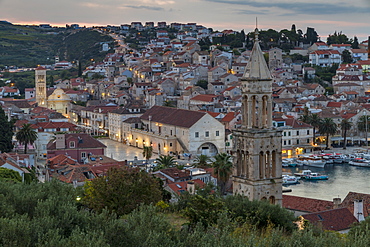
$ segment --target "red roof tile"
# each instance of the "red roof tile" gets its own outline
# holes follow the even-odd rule
[[[298,211],[307,212],[317,212],[324,211],[330,209],[332,209],[334,205],[332,201],[328,201],[316,199],[302,197],[287,195],[283,195],[283,207],[287,209]]]
[[[341,208],[337,209],[334,209],[315,213],[302,215],[303,218],[309,221],[313,224],[322,226],[324,230],[339,231],[349,229],[353,224],[358,222],[358,221],[350,211],[346,208]]]
[[[158,106],[154,106],[145,112],[139,119],[148,120],[150,116],[152,122],[156,122],[166,124],[183,127],[189,128],[202,118],[207,113],[203,112],[193,111],[168,107]]]

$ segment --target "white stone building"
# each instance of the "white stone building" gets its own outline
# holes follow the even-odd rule
[[[133,125],[131,121],[123,125],[123,138],[126,138],[126,143],[140,148],[151,145],[154,152],[161,154],[174,154],[189,153],[195,155],[203,154],[212,156],[220,152],[225,152],[225,129],[223,124],[218,121],[206,112],[193,111],[159,106],[154,106],[143,114],[140,118],[142,124],[137,124]]]

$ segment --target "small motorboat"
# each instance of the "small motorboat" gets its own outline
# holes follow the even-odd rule
[[[370,167],[370,160],[369,160],[362,158],[357,158],[353,159],[353,160],[349,162],[349,165],[362,167]]]
[[[311,173],[310,175],[306,175],[304,178],[307,180],[328,180],[328,176],[327,175],[323,175],[318,173]]]
[[[313,172],[310,170],[304,170],[300,173],[294,173],[294,175],[300,177],[300,178],[304,178],[306,176],[311,174]]]
[[[322,157],[315,155],[301,155],[303,156],[299,156],[298,160],[296,161],[304,165],[309,166],[323,168],[325,167],[326,162]]]
[[[287,175],[282,175],[283,185],[288,185],[295,184],[299,183],[299,179],[301,179],[295,176]]]
[[[291,158],[285,158],[287,159],[283,159],[282,162],[282,166],[285,167],[296,167],[298,165],[295,159]]]

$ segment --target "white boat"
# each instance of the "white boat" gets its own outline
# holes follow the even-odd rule
[[[349,165],[362,167],[370,167],[370,160],[365,159],[361,158],[357,158],[353,159],[353,160],[349,162]]]
[[[334,164],[340,164],[344,162],[344,156],[342,154],[338,153],[325,153],[327,154],[323,154],[323,156],[322,156],[324,160],[325,160],[327,164],[333,163]]]
[[[286,159],[282,159],[282,166],[285,167],[296,167],[298,164],[296,160],[297,159],[291,158],[284,158]]]
[[[312,155],[304,155],[306,156],[301,156],[298,158],[298,162],[304,165],[309,166],[323,168],[325,167],[326,161],[321,158],[320,156]]]
[[[307,177],[305,176],[311,175],[312,171],[310,170],[304,170],[300,173],[294,173],[294,175],[300,177],[300,178],[303,177]]]
[[[282,175],[283,185],[297,184],[299,182],[299,178],[294,176],[288,175]]]

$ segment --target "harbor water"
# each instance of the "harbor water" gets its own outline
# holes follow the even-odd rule
[[[291,195],[332,201],[334,198],[339,197],[343,200],[348,193],[349,192],[365,193],[370,194],[370,168],[351,166],[347,163],[341,164],[326,164],[325,168],[318,168],[306,166],[298,166],[294,168],[289,167],[287,168],[283,167],[283,174],[292,174],[300,172],[305,169],[330,176],[328,180],[310,181],[301,179],[299,184],[284,186],[283,189],[290,189],[293,191],[285,194]]]

